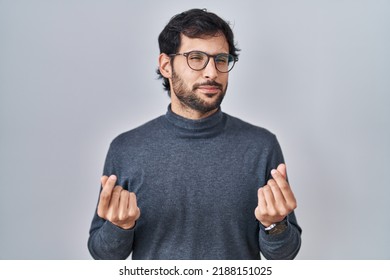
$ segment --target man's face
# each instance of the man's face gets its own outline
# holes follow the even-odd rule
[[[214,111],[219,108],[227,89],[228,81],[228,73],[222,73],[217,70],[215,66],[215,62],[213,58],[210,59],[207,65],[203,70],[197,71],[190,68],[187,63],[187,57],[180,55],[174,57],[172,68],[171,87],[172,106],[179,105],[182,109],[195,111],[204,114]],[[193,39],[182,35],[181,46],[177,53],[184,53],[192,51],[202,51],[210,55],[214,55],[222,53],[229,53],[229,46],[224,36],[197,38]]]

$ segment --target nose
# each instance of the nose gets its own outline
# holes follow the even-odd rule
[[[218,70],[216,68],[215,62],[213,58],[210,58],[207,65],[206,66],[203,70],[203,74],[204,78],[211,79],[211,80],[215,80],[218,76]]]

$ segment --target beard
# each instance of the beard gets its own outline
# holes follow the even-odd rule
[[[223,85],[214,81],[208,81],[204,83],[198,83],[193,85],[191,89],[186,86],[181,78],[177,74],[173,69],[172,76],[172,87],[174,93],[181,103],[183,105],[186,107],[202,113],[207,113],[216,109],[219,108],[224,98],[227,88],[223,89]],[[208,102],[196,94],[196,90],[201,86],[206,86],[214,86],[220,89],[220,92],[215,100],[211,102]],[[210,93],[210,99],[212,96]]]

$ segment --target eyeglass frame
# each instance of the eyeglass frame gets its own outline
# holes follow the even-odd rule
[[[220,53],[215,55],[211,55],[205,52],[201,51],[194,50],[189,52],[170,54],[167,56],[172,57],[179,55],[184,55],[182,56],[186,57],[187,64],[192,70],[197,71],[201,71],[206,68],[210,60],[210,58],[213,58],[216,70],[222,73],[227,73],[231,71],[234,67],[236,62],[238,61],[238,57],[231,54],[224,53]],[[189,54],[194,52],[203,54],[207,56],[207,61],[204,66],[200,69],[195,69],[191,67],[189,62],[188,59]],[[216,57],[221,56],[219,55],[224,55],[231,56],[233,59],[233,66],[227,71],[220,71],[217,66]]]

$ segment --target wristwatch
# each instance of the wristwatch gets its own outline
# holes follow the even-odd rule
[[[287,224],[287,220],[285,219],[280,222],[275,223],[265,228],[265,233],[269,235],[276,235],[281,233],[284,232],[288,225]]]

